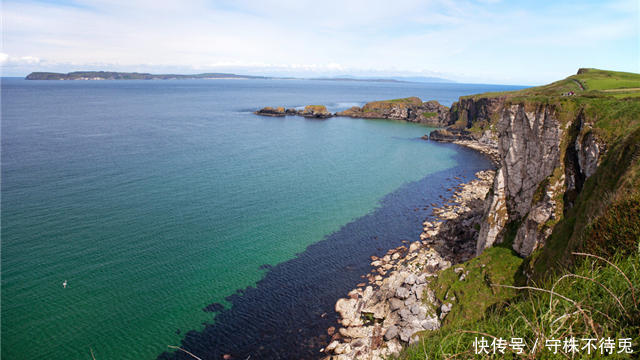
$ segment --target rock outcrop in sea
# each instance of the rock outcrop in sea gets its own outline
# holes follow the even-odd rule
[[[285,110],[284,107],[271,108],[273,107],[266,107],[260,110],[254,112],[254,114],[266,116],[270,116],[283,117],[287,115],[296,115],[311,118],[319,118],[323,119],[328,118],[334,116],[322,105],[308,105],[302,110],[298,110],[290,108]]]
[[[327,118],[332,117],[332,114],[327,110],[325,106],[321,105],[308,105],[307,107],[306,105],[304,110],[298,112],[298,115],[311,118]]]
[[[273,107],[266,107],[262,109],[254,112],[254,114],[266,116],[270,116],[283,117],[289,114],[287,109],[286,111],[284,107],[271,108]]]

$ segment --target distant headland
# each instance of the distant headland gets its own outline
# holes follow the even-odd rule
[[[42,72],[33,72],[26,77],[26,80],[161,80],[184,79],[235,79],[258,80],[303,80],[326,81],[345,81],[368,82],[381,82],[402,83],[409,82],[432,83],[453,83],[456,81],[434,77],[396,77],[374,78],[357,77],[349,75],[342,75],[334,77],[306,78],[282,77],[273,77],[246,75],[242,75],[227,73],[207,73],[187,75],[175,74],[157,74],[130,72],[94,71],[77,71],[64,74],[65,73]]]

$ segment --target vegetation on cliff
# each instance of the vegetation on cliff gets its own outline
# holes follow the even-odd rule
[[[513,198],[505,198],[506,222],[495,244],[470,261],[444,271],[429,285],[442,302],[450,301],[453,306],[440,331],[424,333],[421,342],[399,355],[403,359],[477,358],[474,340],[484,337],[490,345],[496,339],[522,339],[527,344],[521,355],[507,345],[505,354],[484,354],[484,357],[537,358],[593,357],[626,358],[639,353],[640,315],[638,300],[640,296],[640,121],[640,75],[583,68],[577,74],[545,86],[510,92],[480,94],[462,98],[452,108],[453,130],[490,131],[500,134],[503,151],[510,151],[533,139],[523,138],[504,127],[523,119],[540,133],[550,118],[559,131],[555,140],[559,145],[556,167],[538,184],[531,200],[531,213],[538,204],[554,204],[545,210],[554,214],[526,231],[550,234],[542,237],[543,241],[526,258],[512,247],[523,226],[534,214],[519,214]],[[506,174],[505,183],[523,181],[529,173]],[[576,338],[582,350],[576,353],[561,345]],[[629,339],[627,350],[618,353],[620,339]],[[586,347],[582,339],[597,339],[594,348]],[[607,342],[607,338],[615,341],[615,352],[607,351]],[[519,159],[503,159],[514,154],[502,152],[503,165]],[[560,348],[547,347],[560,340]],[[466,275],[462,282],[458,268]]]

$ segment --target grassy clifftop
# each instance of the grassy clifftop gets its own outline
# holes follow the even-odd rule
[[[576,96],[599,97],[608,97],[620,99],[625,98],[635,98],[640,97],[640,74],[593,69],[580,69],[577,74],[547,85],[529,88],[515,91],[495,92],[491,92],[463,97],[477,99],[483,98],[504,97],[516,100],[525,98],[538,97],[560,97],[569,92],[574,92]]]

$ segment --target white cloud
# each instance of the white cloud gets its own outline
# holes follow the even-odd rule
[[[31,56],[15,57],[10,56],[4,53],[0,53],[0,64],[3,68],[6,67],[18,67],[35,66],[39,65],[43,62],[36,57]]]
[[[286,64],[276,64],[260,62],[253,62],[247,63],[240,61],[235,61],[231,62],[227,61],[218,61],[199,67],[194,67],[201,70],[204,69],[221,69],[227,71],[241,70],[254,72],[257,71],[280,72],[287,71],[300,71],[316,73],[324,73],[345,71],[346,69],[339,64],[333,63],[325,65],[292,63]]]
[[[634,6],[634,1],[605,2],[602,6],[561,1],[533,6],[528,4],[503,2],[496,4],[497,0],[399,0],[390,5],[387,0],[330,0],[318,1],[184,0],[178,3],[166,0],[147,0],[131,2],[126,0],[76,0],[74,7],[37,2],[21,2],[10,0],[3,3],[3,50],[22,61],[24,70],[70,71],[105,66],[122,71],[194,72],[210,69],[222,72],[272,73],[285,75],[310,76],[353,73],[402,71],[414,74],[424,71],[452,74],[455,80],[493,82],[506,76],[520,83],[531,83],[534,75],[554,69],[563,72],[570,68],[590,65],[593,59],[589,56],[597,51],[608,54],[618,62],[606,66],[631,71],[630,66],[636,66],[637,56],[615,53],[624,48],[638,49],[637,16],[620,11]],[[574,59],[576,53],[585,54],[579,59]],[[597,60],[606,64],[604,57]],[[16,62],[7,58],[7,64]]]

